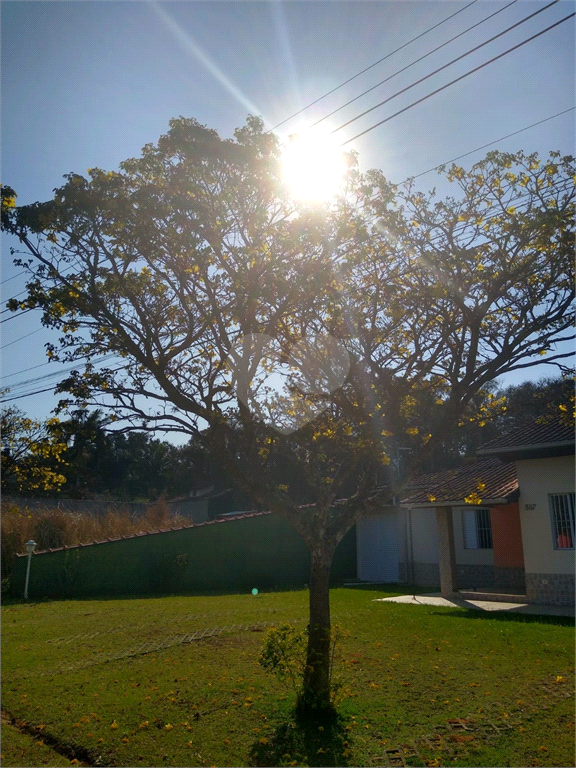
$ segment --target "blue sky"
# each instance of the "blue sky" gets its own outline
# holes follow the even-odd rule
[[[416,0],[397,2],[331,2],[264,0],[260,2],[196,2],[189,0],[161,3],[147,0],[2,1],[0,8],[2,27],[2,181],[16,189],[21,204],[49,198],[66,172],[85,173],[90,166],[110,170],[164,133],[172,116],[193,117],[229,137],[251,111],[264,116],[268,129],[462,8],[459,13],[278,129],[290,133],[308,125],[501,8],[498,14],[331,117],[325,124],[335,127],[546,5],[538,0],[505,0],[422,2]],[[359,152],[361,168],[379,167],[395,183],[574,106],[574,23],[572,19],[347,145]],[[573,12],[576,3],[562,0],[529,21],[340,131],[344,141]],[[10,375],[45,362],[43,346],[52,335],[40,326],[36,310],[2,324],[2,368],[5,386],[57,370],[52,365],[16,375]],[[492,146],[503,151],[574,153],[574,110]],[[24,278],[10,261],[11,238],[2,237],[2,303],[24,289]],[[33,416],[45,418],[57,401],[49,392],[13,402]],[[423,190],[439,184],[433,172],[417,180]],[[538,377],[548,371],[542,369],[520,372],[512,381]],[[485,149],[460,161],[467,168],[485,154]],[[52,380],[31,383],[29,390],[47,388]]]

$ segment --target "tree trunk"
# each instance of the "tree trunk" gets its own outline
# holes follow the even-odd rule
[[[329,577],[334,553],[333,548],[321,547],[311,548],[311,560],[309,594],[309,629],[306,665],[304,673],[303,688],[298,701],[298,709],[303,715],[323,715],[332,711],[330,684],[330,629]]]

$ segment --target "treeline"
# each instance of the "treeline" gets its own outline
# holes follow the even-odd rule
[[[152,502],[160,498],[170,499],[213,484],[216,491],[234,487],[224,471],[199,440],[191,439],[185,446],[176,446],[145,432],[119,432],[102,411],[75,411],[68,420],[51,419],[43,423],[30,419],[16,408],[2,410],[2,492],[9,495]],[[454,436],[440,444],[421,471],[435,471],[455,465],[473,457],[480,445],[509,430],[528,417],[573,418],[574,380],[560,377],[500,389],[490,386],[474,399]],[[431,389],[429,403],[422,397],[404,417],[404,423],[393,425],[392,464],[383,470],[383,483],[388,472],[401,475],[410,458],[411,441],[427,433],[434,418],[434,393]],[[289,462],[275,459],[273,454],[270,458],[279,484],[286,486],[296,502],[305,503],[309,500],[305,481],[296,475]],[[239,504],[247,502],[238,495]]]

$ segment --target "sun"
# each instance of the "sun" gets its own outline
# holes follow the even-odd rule
[[[309,134],[292,135],[285,145],[282,158],[283,166],[283,176],[290,189],[293,196],[301,200],[316,201],[325,201],[336,194],[341,187],[347,166],[344,153],[333,138],[327,135]]]

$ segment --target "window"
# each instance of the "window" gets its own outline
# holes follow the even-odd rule
[[[549,494],[549,500],[552,522],[553,544],[555,549],[574,549],[575,519],[575,493],[565,493],[563,494]]]
[[[475,509],[466,509],[462,510],[462,519],[464,538],[464,547],[467,549],[492,549],[492,535],[490,513],[489,508],[477,508]]]

